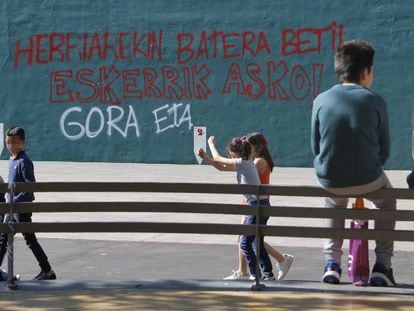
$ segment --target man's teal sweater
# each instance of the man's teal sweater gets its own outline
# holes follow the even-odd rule
[[[317,177],[322,186],[336,188],[363,185],[374,181],[382,174],[384,165],[389,155],[390,147],[387,107],[382,97],[370,90],[358,84],[338,84],[317,96],[314,102],[312,114],[311,139],[311,145],[314,156],[314,165]]]

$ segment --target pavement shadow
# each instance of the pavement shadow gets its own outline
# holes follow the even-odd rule
[[[414,302],[414,286],[407,284],[394,288],[378,288],[368,287],[356,289],[352,284],[342,284],[338,286],[328,286],[319,282],[294,280],[279,282],[266,282],[266,287],[261,291],[250,291],[251,281],[237,281],[233,282],[201,280],[142,280],[144,281],[102,282],[77,282],[49,281],[45,282],[23,281],[18,283],[18,289],[14,291],[8,290],[6,286],[0,291],[3,309],[33,310],[33,306],[42,310],[66,309],[77,310],[83,310],[86,306],[91,309],[114,310],[129,310],[133,309],[148,310],[246,310],[272,309],[276,310],[299,309],[308,309],[319,310],[323,309],[340,310],[349,309],[410,310]]]

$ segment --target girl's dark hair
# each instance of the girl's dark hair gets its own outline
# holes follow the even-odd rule
[[[337,48],[335,55],[335,71],[341,83],[342,82],[346,81],[359,83],[360,79],[360,76],[363,70],[367,68],[371,70],[373,63],[375,52],[373,48],[368,42],[360,40],[352,40],[344,43]]]
[[[268,143],[265,137],[260,133],[255,132],[257,133],[252,133],[247,136],[247,140],[251,146],[254,146],[257,154],[257,156],[262,157],[267,161],[270,167],[271,172],[272,171],[274,167],[274,162],[270,153],[267,147]]]
[[[25,132],[23,128],[19,126],[13,126],[9,128],[6,133],[6,136],[17,136],[22,140],[24,141],[25,139]]]
[[[235,137],[229,142],[228,146],[228,150],[232,152],[236,153],[244,160],[248,160],[250,156],[251,152],[251,147],[246,138],[247,137]]]

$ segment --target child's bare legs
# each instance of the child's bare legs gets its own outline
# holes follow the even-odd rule
[[[282,280],[285,276],[289,270],[290,267],[294,259],[294,256],[287,254],[283,254],[279,252],[274,248],[272,246],[265,242],[264,244],[267,252],[271,257],[275,258],[278,263],[277,265],[279,269],[278,275],[277,278],[278,280]],[[243,255],[239,249],[239,268],[238,270],[240,274],[241,275],[245,276],[248,272],[247,267],[247,263]]]
[[[240,235],[238,238],[238,244],[239,250],[238,254],[239,258],[239,264],[238,271],[239,271],[241,275],[245,276],[249,274],[248,271],[247,266],[247,262],[244,256],[241,251],[240,246]]]
[[[277,279],[282,280],[287,273],[293,261],[294,257],[288,254],[283,254],[279,252],[267,243],[264,243],[266,250],[271,257],[275,258],[278,263],[277,265],[279,269]],[[247,266],[247,262],[240,249],[240,244],[238,239],[239,249],[239,255],[238,253],[239,261],[239,266],[237,270],[232,272],[234,273],[226,278],[226,280],[233,280],[243,278],[248,276],[249,274]]]
[[[289,269],[293,259],[293,256],[289,255],[286,255],[287,257],[283,254],[279,252],[274,248],[272,246],[265,242],[264,244],[266,250],[271,257],[275,258],[278,263],[277,265],[279,269],[278,278],[280,280],[284,278]],[[237,270],[240,276],[248,276],[247,262],[242,253],[240,249],[240,244],[239,247],[239,266],[238,270]]]
[[[282,280],[288,271],[293,260],[293,256],[287,254],[285,255],[279,252],[270,245],[264,241],[265,248],[269,256],[273,257],[278,262],[279,272],[278,279]],[[238,269],[235,271],[233,271],[233,274],[225,278],[225,280],[230,280],[237,279],[248,276],[249,274],[247,266],[247,262],[244,256],[241,251],[240,246],[240,237],[239,235],[237,240],[239,252],[238,253]],[[246,220],[246,216],[243,216],[241,220],[241,224],[244,224]]]
[[[278,263],[280,263],[284,261],[285,259],[284,255],[279,252],[274,248],[272,246],[265,242],[264,245],[266,250],[271,257],[275,258]]]
[[[278,263],[283,262],[285,259],[284,255],[279,252],[270,245],[266,242],[264,243],[266,250],[271,257],[275,258]],[[246,275],[248,274],[247,263],[242,253],[241,254],[240,245],[239,248],[239,266],[238,270],[241,274],[242,275]]]

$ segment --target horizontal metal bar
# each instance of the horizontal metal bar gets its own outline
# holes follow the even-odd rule
[[[255,225],[227,224],[193,223],[174,223],[160,222],[156,223],[144,222],[78,222],[74,223],[70,222],[63,222],[61,223],[18,223],[14,225],[16,232],[147,232],[170,233],[183,233],[206,234],[241,234],[245,233],[253,235],[255,232]]]
[[[332,194],[320,187],[312,186],[286,186],[264,185],[257,186],[249,185],[225,184],[195,183],[168,183],[146,182],[126,182],[122,183],[118,182],[37,182],[35,183],[16,183],[16,191],[33,192],[164,192],[187,193],[209,193],[234,194],[257,193],[258,190],[262,194],[284,196],[298,196],[321,197],[333,196]],[[410,189],[393,188],[391,189],[383,189],[364,195],[367,198],[385,198],[408,199],[414,199],[414,190]],[[8,184],[0,184],[0,191],[6,191]]]
[[[35,202],[33,203],[15,203],[13,208],[15,212],[102,212],[128,212],[183,213],[224,214],[246,215],[251,215],[255,214],[255,206],[231,204],[203,203],[181,202],[43,202],[39,203]],[[390,211],[371,209],[358,210],[356,209],[331,209],[315,207],[264,206],[261,211],[263,216],[302,218],[315,218],[352,219],[379,220],[414,221],[414,211],[402,210]],[[8,213],[8,205],[4,204],[0,209],[4,213]]]
[[[161,213],[165,212],[172,213],[191,213],[230,214],[243,215],[249,212],[254,213],[254,207],[251,211],[246,209],[247,205],[237,204],[196,203],[190,202],[35,202],[31,203],[15,203],[12,209],[16,212],[49,212],[108,212],[152,212]],[[4,205],[2,208],[2,212],[8,212],[8,205]]]
[[[259,185],[260,194],[283,196],[294,196],[317,197],[329,197],[334,195],[320,187],[310,186],[283,186],[263,185]],[[406,199],[414,199],[414,190],[405,188],[391,188],[389,189],[381,189],[374,192],[368,193],[363,195],[364,198],[372,198],[381,199],[385,198]],[[351,196],[341,196],[335,195],[333,196],[340,197],[353,197]]]
[[[246,234],[255,235],[255,225],[229,224],[193,223],[166,223],[160,222],[156,223],[140,222],[96,222],[66,223],[20,223],[14,224],[15,232],[145,232],[168,233],[216,234],[226,234],[237,235]],[[272,226],[264,226],[260,225],[261,235],[270,236],[281,236],[311,238],[334,238],[355,239],[378,240],[414,241],[414,231],[404,230],[398,230],[392,231],[367,229],[338,229],[319,227]]]
[[[408,210],[397,210],[393,211],[373,209],[350,209],[352,208],[343,209],[319,207],[303,207],[281,206],[273,206],[269,207],[262,208],[262,215],[265,216],[303,218],[307,218],[336,219],[343,219],[376,220],[384,220],[407,221],[414,221],[414,211]]]
[[[0,183],[0,193],[4,193],[8,191],[8,184],[6,183]]]
[[[9,232],[9,228],[7,224],[4,224],[0,223],[0,233],[7,233]]]
[[[123,182],[125,183],[113,182],[38,182],[34,183],[16,183],[16,191],[21,192],[161,192],[166,193],[170,192],[179,193],[210,193],[233,194],[256,193],[258,186],[250,185],[224,184],[192,183],[168,183],[146,182]]]
[[[414,231],[404,230],[390,230],[358,229],[339,229],[316,227],[305,227],[283,226],[264,226],[262,229],[262,235],[269,236],[303,237],[306,238],[335,238],[352,239],[375,240],[411,241],[414,241]]]

